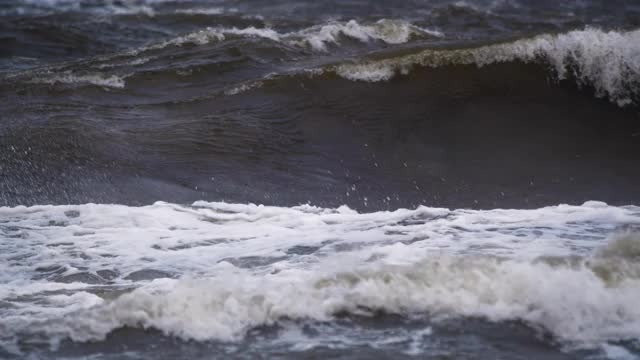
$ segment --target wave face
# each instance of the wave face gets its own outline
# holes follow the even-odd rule
[[[452,210],[425,207],[389,212],[359,213],[346,207],[326,209],[306,205],[292,208],[201,202],[189,206],[161,203],[143,207],[112,205],[47,206],[1,208],[3,237],[21,240],[2,243],[2,315],[1,342],[6,351],[20,352],[25,340],[59,346],[66,338],[77,342],[104,341],[113,332],[124,327],[151,329],[186,340],[239,342],[260,326],[276,327],[269,339],[253,346],[320,347],[330,344],[345,346],[351,341],[363,341],[357,333],[339,335],[338,319],[348,316],[363,317],[400,316],[422,324],[424,331],[414,343],[404,338],[379,347],[420,354],[437,348],[437,334],[461,319],[474,318],[496,323],[518,322],[536,332],[545,333],[567,351],[602,351],[640,338],[640,313],[635,301],[640,294],[640,238],[634,231],[640,227],[639,207],[614,207],[593,201],[577,207],[567,205],[530,210]]]
[[[229,358],[406,358],[514,359],[634,359],[640,356],[638,230],[640,195],[640,6],[637,1],[421,0],[271,0],[16,0],[0,4],[0,358],[210,358],[212,353]]]

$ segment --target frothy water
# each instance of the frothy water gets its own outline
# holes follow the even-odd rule
[[[640,338],[640,312],[635,301],[640,295],[640,237],[631,232],[640,225],[639,207],[615,207],[593,201],[580,206],[563,205],[532,210],[452,210],[423,207],[389,212],[359,213],[346,207],[328,209],[306,206],[287,208],[237,204],[198,202],[189,207],[163,203],[142,207],[111,205],[45,206],[2,208],[1,281],[2,342],[5,349],[19,349],[20,338],[27,337],[54,344],[67,338],[76,341],[100,341],[117,328],[128,327],[152,328],[171,336],[202,341],[240,341],[253,328],[292,320],[333,322],[340,313],[367,317],[381,312],[409,317],[424,317],[433,321],[478,317],[492,322],[519,321],[548,334],[568,348],[591,348]]]

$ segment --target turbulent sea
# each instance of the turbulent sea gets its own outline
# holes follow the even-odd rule
[[[402,0],[0,0],[0,359],[130,359],[299,358],[382,359],[391,358],[470,359],[640,359],[640,1],[625,0]]]

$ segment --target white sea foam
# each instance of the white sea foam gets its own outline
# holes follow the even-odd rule
[[[199,8],[183,9],[179,9],[175,11],[175,12],[179,14],[194,15],[217,15],[222,14],[225,12],[224,8],[218,7],[213,7],[211,8]]]
[[[339,75],[351,80],[374,81],[387,80],[392,77],[386,74],[407,73],[414,66],[436,67],[454,64],[473,64],[480,67],[491,64],[512,61],[535,62],[543,61],[550,64],[558,79],[565,79],[572,75],[580,84],[594,87],[598,96],[605,96],[622,106],[631,103],[640,93],[640,30],[627,32],[605,31],[594,29],[587,29],[555,35],[541,35],[534,38],[476,48],[455,50],[426,50],[420,53],[396,58],[353,64],[340,65],[334,69]]]
[[[640,224],[640,207],[614,207],[592,201],[581,206],[564,205],[533,210],[501,210],[481,211],[426,208],[360,214],[348,208],[326,209],[309,206],[286,208],[239,204],[196,202],[192,207],[161,203],[143,207],[112,205],[42,206],[0,209],[0,301],[13,305],[1,308],[0,343],[19,333],[46,333],[50,339],[99,340],[115,329],[125,326],[152,328],[187,339],[238,340],[254,326],[276,323],[284,318],[331,321],[336,313],[363,314],[377,310],[404,315],[422,315],[435,319],[453,317],[481,317],[491,321],[520,320],[547,331],[566,344],[597,347],[611,340],[640,339],[640,309],[635,305],[640,293],[639,237],[631,233],[608,240],[612,234]],[[112,290],[134,288],[123,295],[108,295]],[[108,275],[109,283],[94,280]],[[94,295],[96,287],[105,295]]]
[[[287,38],[291,38],[294,43],[305,43],[315,50],[322,51],[327,51],[327,44],[339,44],[341,36],[365,42],[373,40],[378,40],[390,44],[399,44],[408,42],[412,35],[427,35],[433,37],[441,37],[442,33],[435,31],[418,27],[404,21],[390,20],[382,19],[371,25],[363,25],[354,20],[344,23],[332,23],[303,30],[293,34],[288,34]]]
[[[583,345],[597,345],[603,341],[640,338],[640,310],[636,302],[640,294],[640,281],[634,277],[611,286],[590,269],[581,265],[573,267],[485,258],[437,256],[408,265],[391,265],[379,260],[370,265],[355,267],[332,261],[320,261],[325,266],[312,269],[285,269],[276,273],[256,273],[224,263],[211,268],[219,273],[206,278],[159,281],[155,286],[143,287],[116,299],[82,311],[74,311],[63,320],[63,334],[79,341],[101,339],[113,329],[125,326],[158,328],[168,334],[190,339],[203,340],[211,339],[236,340],[252,327],[274,323],[283,318],[329,321],[336,313],[369,314],[368,309],[398,314],[428,314],[433,317],[482,317],[493,321],[521,320],[550,332],[560,340]],[[404,244],[378,248],[380,254],[397,253],[408,255],[413,251]],[[95,297],[77,299],[61,298],[61,303],[80,301],[95,304]],[[52,329],[61,329],[57,320]]]
[[[107,88],[125,88],[125,78],[114,75],[109,76],[101,74],[76,74],[69,72],[63,72],[61,73],[39,73],[28,81],[32,83],[57,84],[90,84]]]
[[[269,28],[257,28],[253,27],[243,28],[236,28],[210,27],[157,44],[141,49],[141,51],[152,49],[160,49],[171,45],[178,46],[188,44],[204,45],[214,41],[224,41],[228,35],[263,38],[296,46],[308,47],[317,51],[327,51],[327,44],[339,44],[341,37],[349,38],[363,42],[367,42],[375,40],[390,44],[398,44],[408,42],[412,36],[429,37],[439,37],[443,36],[441,32],[418,27],[404,21],[382,19],[370,25],[361,24],[354,20],[343,23],[335,22],[286,33],[281,33]]]
[[[470,9],[476,12],[490,14],[494,14],[496,10],[506,5],[513,7],[520,8],[522,7],[518,1],[500,0],[491,0],[493,1],[483,3],[464,1],[456,1],[451,5],[457,8]]]
[[[22,15],[29,14],[45,14],[54,12],[75,11],[86,11],[98,15],[140,15],[155,16],[154,3],[162,1],[130,1],[116,2],[108,1],[101,4],[97,2],[93,4],[85,2],[81,0],[16,0],[13,8],[3,13],[6,14],[17,13]]]
[[[224,90],[224,94],[228,96],[232,96],[235,95],[240,94],[253,89],[262,87],[264,82],[260,81],[253,81],[251,82],[247,82]]]
[[[243,29],[233,28],[208,28],[169,40],[165,42],[147,47],[141,50],[154,49],[161,49],[171,45],[175,45],[179,46],[189,43],[199,45],[204,45],[214,41],[220,41],[225,40],[228,35],[242,36],[247,37],[256,37],[269,39],[275,41],[280,41],[280,34],[271,29],[263,28],[248,27]]]

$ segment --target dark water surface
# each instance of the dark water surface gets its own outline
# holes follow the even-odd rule
[[[264,2],[260,1],[206,2],[148,1],[24,1],[0,6],[2,46],[0,64],[2,175],[0,202],[5,205],[101,202],[147,204],[159,200],[184,203],[205,199],[285,205],[308,203],[324,206],[346,205],[367,211],[420,205],[485,208],[537,206],[597,199],[616,204],[638,204],[640,189],[637,185],[640,130],[637,108],[640,5],[630,1],[529,2],[521,1]],[[335,70],[338,66],[377,60],[399,63],[426,50],[432,66],[406,65],[408,73],[384,80],[370,70]],[[461,48],[483,53],[467,56],[455,52]],[[549,38],[525,40],[540,34]]]

